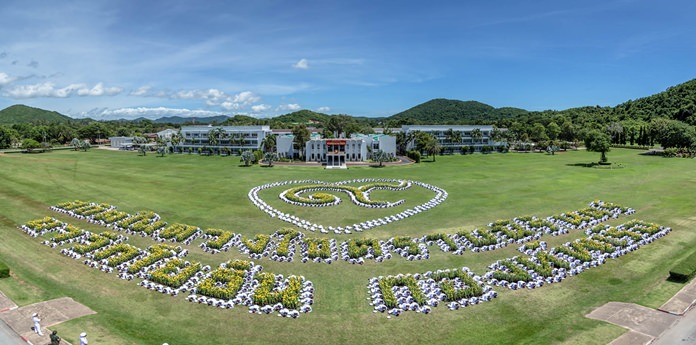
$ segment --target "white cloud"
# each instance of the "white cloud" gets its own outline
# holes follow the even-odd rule
[[[91,110],[80,114],[83,117],[87,117],[106,120],[123,119],[133,119],[141,117],[152,119],[169,116],[192,117],[205,117],[221,115],[226,115],[225,113],[214,111],[192,109],[180,108],[154,107],[135,107],[133,108],[119,108],[115,109],[101,108]]]
[[[307,59],[303,58],[293,65],[294,68],[299,69],[307,69],[309,68],[309,64]]]
[[[234,95],[230,95],[221,90],[213,88],[207,89],[170,91],[166,90],[155,90],[148,86],[143,86],[131,91],[129,95],[134,96],[164,98],[178,100],[203,100],[207,106],[219,106],[227,110],[237,110],[260,101],[261,97],[250,91],[243,91]]]
[[[298,104],[283,104],[277,107],[278,112],[279,111],[296,111],[301,109],[301,106]]]
[[[110,96],[116,95],[122,92],[122,89],[117,87],[104,87],[103,83],[99,82],[101,83],[96,84],[92,89],[84,87],[77,90],[77,95],[82,96],[101,96],[105,95]]]
[[[0,88],[4,86],[9,84],[17,79],[16,77],[13,77],[4,72],[0,72]]]
[[[318,110],[315,111],[322,113],[326,113],[330,111],[331,109],[331,108],[327,106],[323,106],[316,109]]]
[[[129,95],[134,96],[146,96],[150,93],[151,87],[147,86],[143,86],[129,92]]]
[[[271,109],[272,108],[270,105],[264,104],[258,104],[260,105],[255,105],[251,107],[252,112],[255,113],[260,113],[265,112]]]
[[[51,81],[42,83],[29,85],[19,85],[5,91],[4,94],[9,97],[18,99],[29,98],[49,97],[54,98],[65,98],[73,96],[112,96],[121,93],[122,89],[117,87],[104,87],[103,83],[97,83],[94,87],[90,88],[84,84],[72,84],[58,89]]]

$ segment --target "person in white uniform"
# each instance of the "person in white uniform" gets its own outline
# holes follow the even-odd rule
[[[39,317],[38,313],[33,313],[32,318],[32,320],[34,325],[33,329],[34,328],[35,333],[39,335],[39,336],[43,336],[41,329],[40,323],[41,319]]]
[[[79,339],[80,341],[80,345],[88,345],[87,335],[84,331],[82,334],[81,332]]]

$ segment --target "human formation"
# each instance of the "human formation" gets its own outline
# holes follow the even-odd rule
[[[448,197],[448,193],[439,187],[416,181],[385,179],[367,179],[345,181],[328,183],[314,180],[299,180],[275,182],[255,187],[249,191],[248,196],[254,205],[274,218],[290,223],[299,228],[310,231],[318,231],[322,233],[347,234],[354,232],[360,232],[409,218],[439,205]],[[435,193],[435,196],[423,204],[412,207],[396,214],[364,221],[345,226],[333,226],[318,224],[278,210],[267,203],[259,196],[260,192],[266,189],[288,185],[301,185],[298,187],[292,188],[281,193],[279,199],[296,206],[312,207],[337,205],[341,200],[332,195],[323,200],[321,198],[301,197],[301,193],[320,191],[338,191],[347,193],[356,205],[368,208],[386,208],[403,204],[404,200],[400,200],[392,203],[388,202],[374,202],[369,199],[370,192],[377,189],[384,189],[396,191],[407,189],[414,185],[430,190]],[[348,184],[368,183],[368,186],[352,187]]]
[[[558,283],[569,277],[573,276],[629,253],[670,233],[670,228],[639,220],[633,220],[615,227],[603,224],[597,224],[584,230],[587,237],[549,249],[544,241],[527,242],[518,248],[522,255],[497,261],[488,266],[488,271],[480,277],[465,267],[459,272],[455,270],[442,270],[420,274],[377,277],[370,279],[367,286],[374,311],[387,313],[391,316],[397,316],[406,311],[429,313],[430,308],[446,302],[449,309],[453,310],[491,300],[498,295],[492,287],[500,287],[514,290],[539,288],[549,284]]]
[[[189,245],[195,239],[200,237],[204,241],[199,245],[203,251],[213,254],[223,251],[236,250],[256,261],[265,257],[277,262],[292,262],[297,259],[304,263],[312,262],[329,264],[339,261],[355,264],[363,264],[370,259],[378,263],[400,256],[408,261],[426,260],[430,258],[430,247],[435,246],[446,252],[459,255],[468,250],[474,252],[484,252],[539,239],[544,235],[559,236],[572,230],[590,227],[624,215],[632,215],[636,210],[616,204],[594,201],[584,208],[543,218],[528,216],[492,222],[484,229],[477,229],[449,234],[431,234],[418,237],[398,236],[385,240],[366,238],[356,238],[339,241],[332,239],[314,237],[292,228],[281,229],[269,235],[259,234],[252,238],[223,229],[201,229],[195,226],[176,223],[169,225],[152,211],[142,211],[133,215],[118,211],[112,205],[75,201],[58,204],[51,209],[115,230],[133,235],[149,236],[160,243],[173,242]],[[55,246],[84,238],[81,229],[70,227],[45,244]],[[28,228],[37,228],[35,233],[30,229],[24,230],[37,236],[42,234],[42,227],[56,226],[56,220],[47,219],[40,220],[47,225],[27,224]],[[165,224],[155,230],[144,225],[148,221],[152,224]],[[100,207],[102,212],[96,212]],[[118,241],[118,235],[113,239]]]
[[[671,229],[645,222],[634,220],[617,227],[605,226],[603,222],[634,213],[633,209],[596,200],[585,208],[544,218],[529,216],[491,222],[487,228],[451,234],[431,234],[420,237],[398,236],[385,240],[354,238],[339,242],[333,238],[313,238],[293,228],[281,229],[270,235],[258,234],[253,239],[222,229],[202,230],[193,226],[179,224],[169,225],[149,210],[132,215],[119,211],[112,205],[73,201],[53,206],[53,210],[119,231],[151,237],[160,243],[143,250],[127,244],[127,237],[110,231],[94,234],[48,217],[28,222],[19,227],[31,236],[40,236],[50,232],[55,236],[43,242],[51,247],[66,246],[61,252],[103,272],[117,271],[120,279],[140,279],[139,286],[174,296],[185,293],[188,301],[219,308],[248,307],[249,313],[270,314],[293,318],[312,310],[314,287],[310,280],[292,275],[287,277],[262,271],[262,267],[251,262],[239,260],[222,263],[216,268],[185,260],[188,249],[162,242],[189,244],[197,237],[203,238],[200,249],[211,254],[235,248],[254,259],[266,258],[280,262],[294,261],[297,253],[301,262],[331,262],[343,261],[353,264],[364,264],[368,259],[379,263],[398,255],[408,260],[429,260],[431,245],[460,256],[464,251],[481,252],[495,250],[516,243],[522,255],[492,263],[485,274],[478,275],[466,268],[373,278],[368,281],[369,300],[375,311],[395,317],[408,310],[427,314],[440,304],[454,310],[492,300],[498,295],[494,288],[531,289],[558,282],[634,250],[667,234]],[[550,249],[541,237],[545,235],[557,236],[582,228],[588,237]],[[400,188],[417,182],[398,182]]]

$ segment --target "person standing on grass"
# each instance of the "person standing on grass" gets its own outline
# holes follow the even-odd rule
[[[79,337],[80,342],[80,345],[88,345],[87,334],[84,332],[80,334],[80,339]]]
[[[32,322],[33,320],[34,327],[33,327],[36,334],[40,336],[44,336],[43,335],[41,331],[40,322],[41,320],[38,313],[33,313],[32,318]]]
[[[61,338],[57,335],[57,331],[55,329],[50,335],[51,345],[59,345],[60,343]]]

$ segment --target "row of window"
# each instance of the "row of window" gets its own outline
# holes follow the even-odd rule
[[[325,154],[311,154],[310,156],[310,160],[315,161],[326,161],[327,159],[327,155]],[[346,154],[345,156],[347,160],[354,161],[362,161],[361,154]],[[335,158],[339,158],[343,156],[334,156]]]

